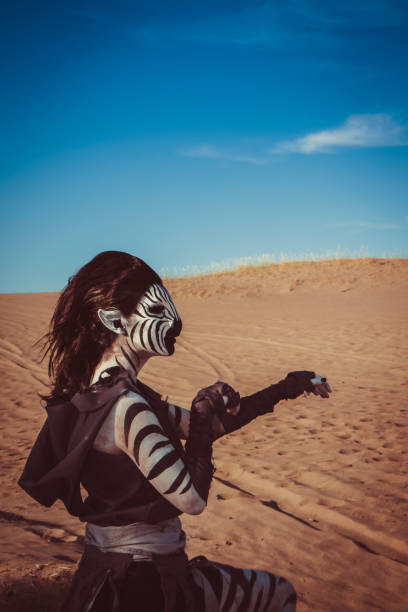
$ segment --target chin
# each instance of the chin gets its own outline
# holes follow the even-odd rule
[[[174,354],[175,350],[175,345],[176,341],[175,337],[170,335],[166,338],[165,343],[166,348],[167,352],[167,356]]]
[[[173,345],[174,346],[167,347],[167,356],[173,355],[175,351],[175,346]]]

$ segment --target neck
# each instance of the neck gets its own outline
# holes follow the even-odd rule
[[[127,372],[131,380],[136,381],[140,371],[149,358],[151,356],[143,352],[137,352],[130,348],[124,336],[119,336],[111,347],[105,351],[100,362],[97,366],[92,377],[91,384],[97,382],[103,373],[109,368],[118,366]]]

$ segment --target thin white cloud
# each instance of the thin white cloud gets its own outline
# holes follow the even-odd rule
[[[288,153],[300,153],[304,154],[321,153],[329,153],[342,148],[394,147],[407,145],[408,141],[405,135],[406,127],[396,122],[390,115],[380,113],[350,116],[341,126],[312,133],[296,139],[279,143],[266,151],[271,154]]]
[[[302,154],[325,153],[333,153],[340,149],[408,146],[407,126],[397,123],[389,114],[379,113],[350,116],[344,123],[337,127],[311,133],[305,136],[288,141],[283,141],[272,147],[264,150],[262,154],[298,153]],[[261,154],[255,154],[223,150],[207,144],[202,144],[181,152],[184,156],[195,158],[203,158],[261,165],[268,164],[268,159]]]
[[[244,154],[237,154],[219,150],[210,145],[200,145],[198,146],[183,152],[184,156],[195,158],[202,158],[222,160],[237,162],[248,163],[256,165],[262,165],[267,163],[267,159]]]

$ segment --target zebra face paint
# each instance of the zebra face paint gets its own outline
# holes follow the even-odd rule
[[[135,313],[126,318],[126,322],[124,326],[127,337],[127,342],[131,350],[137,353],[143,352],[152,356],[157,355],[167,356],[173,354],[176,338],[181,333],[182,323],[180,317],[168,292],[164,287],[158,284],[153,284],[148,289],[137,305]]]

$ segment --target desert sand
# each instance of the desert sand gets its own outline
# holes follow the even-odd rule
[[[166,281],[183,319],[184,327],[173,357],[151,359],[139,377],[177,404],[187,407],[199,388],[223,379],[245,395],[278,381],[293,369],[311,369],[327,377],[333,388],[332,398],[324,400],[313,395],[277,404],[274,413],[259,418],[243,429],[217,441],[214,446],[216,471],[207,508],[200,516],[183,515],[182,520],[187,536],[189,557],[202,553],[211,559],[246,568],[265,569],[289,578],[298,592],[300,612],[408,611],[408,260],[365,259],[267,265],[208,276]],[[59,504],[49,509],[40,507],[15,484],[45,415],[37,394],[46,391],[47,378],[46,363],[40,364],[33,344],[46,330],[58,294],[0,295],[1,338],[0,359],[2,382],[1,405],[0,610],[56,610],[80,556],[84,526]]]

